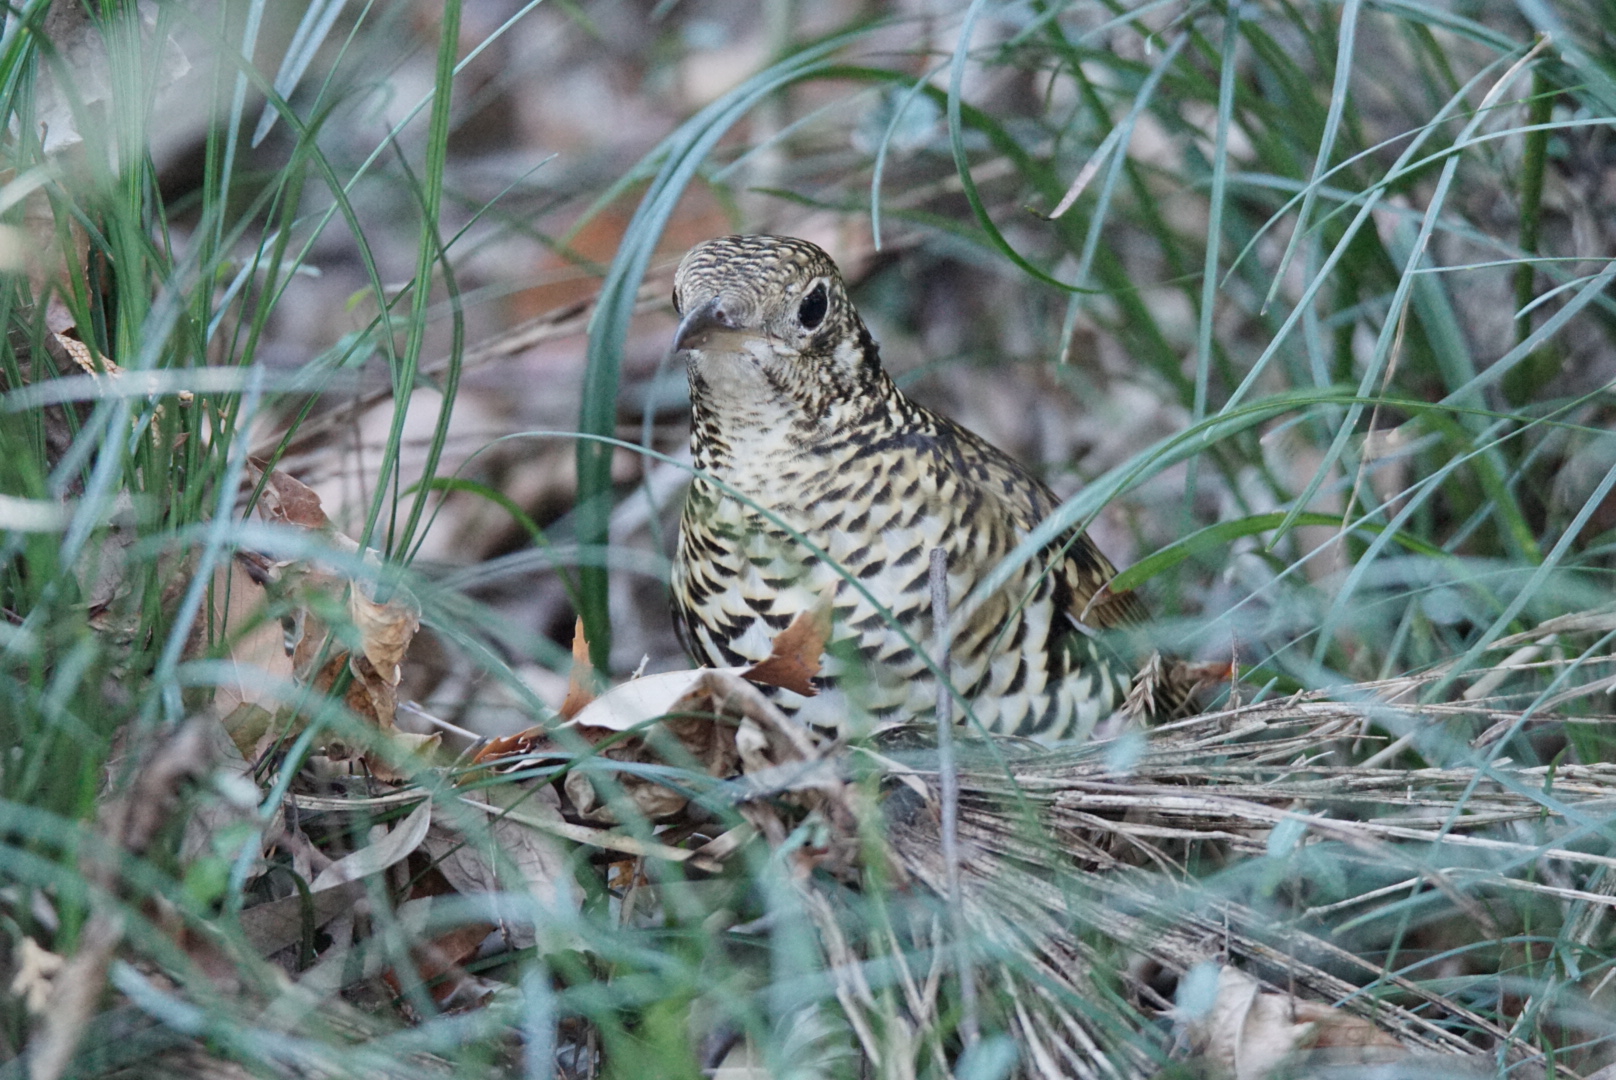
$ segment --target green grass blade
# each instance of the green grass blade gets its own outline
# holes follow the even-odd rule
[[[606,544],[611,505],[610,445],[601,441],[616,432],[617,398],[622,351],[637,300],[639,287],[664,228],[689,182],[725,133],[756,104],[780,88],[825,71],[829,57],[859,34],[840,35],[806,48],[755,75],[686,122],[654,152],[666,159],[640,203],[605,278],[590,326],[579,433],[586,436],[577,446],[578,491],[576,517],[579,544]],[[579,579],[584,625],[594,664],[601,672],[610,670],[611,631],[607,606],[608,575],[604,568],[582,568]]]

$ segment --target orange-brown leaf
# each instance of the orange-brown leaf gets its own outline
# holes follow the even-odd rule
[[[542,726],[534,726],[517,733],[505,736],[492,738],[480,748],[472,758],[472,765],[481,764],[491,760],[522,754],[530,753],[534,748],[548,733]]]
[[[349,592],[349,608],[353,624],[359,632],[363,655],[379,679],[396,688],[402,677],[402,661],[420,625],[420,614],[411,595],[404,589],[393,589],[390,598],[385,604],[372,599],[359,583],[354,583]]]
[[[590,660],[590,651],[582,620],[580,617],[576,623],[572,647],[573,663],[569,676],[568,690],[559,712],[562,720],[569,720],[595,699],[595,672]]]
[[[831,628],[830,610],[827,605],[817,605],[811,609],[800,613],[774,638],[770,657],[743,672],[743,677],[752,682],[786,689],[805,696],[814,696],[817,692],[813,680],[821,670],[823,653]]]
[[[263,512],[272,520],[316,530],[323,530],[330,524],[317,494],[305,484],[278,470],[271,470],[268,475],[263,501]]]

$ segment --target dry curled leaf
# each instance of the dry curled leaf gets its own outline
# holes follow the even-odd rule
[[[1368,1020],[1322,1004],[1268,991],[1255,978],[1227,965],[1219,971],[1216,997],[1210,1009],[1185,1030],[1191,1045],[1216,1076],[1238,1080],[1264,1080],[1306,1053],[1310,1064],[1366,1064],[1382,1062],[1406,1056],[1403,1046]]]
[[[375,777],[395,782],[409,771],[394,764],[432,755],[441,741],[439,736],[408,736],[396,731],[397,697],[408,651],[420,625],[420,609],[411,593],[396,582],[378,581],[314,558],[278,561],[245,551],[216,579],[212,617],[200,622],[193,653],[209,647],[201,628],[206,627],[229,643],[227,659],[239,676],[219,691],[219,712],[237,721],[229,726],[244,754],[263,751],[266,740],[300,730],[304,718],[294,712],[308,688],[325,694],[350,675],[344,701],[349,710],[378,729],[388,738],[384,753],[360,752],[328,743],[328,756],[340,761],[359,757]],[[341,555],[360,554],[359,545],[333,528],[315,492],[292,476],[273,470],[248,477],[253,485],[263,482],[257,512],[272,523],[320,534],[320,543]],[[375,552],[365,552],[364,563],[379,566]],[[248,707],[257,707],[269,714],[267,720]]]
[[[402,589],[391,589],[386,600],[377,600],[367,587],[359,583],[350,585],[349,608],[353,624],[359,632],[363,656],[370,664],[375,675],[395,691],[402,677],[401,662],[420,626],[420,611],[412,597]]]
[[[462,895],[527,893],[540,911],[566,918],[581,910],[582,893],[571,873],[566,846],[560,840],[524,822],[533,819],[564,825],[555,791],[547,786],[535,790],[501,787],[467,795],[466,801],[494,805],[490,795],[516,803],[515,813],[493,815],[485,823],[471,822],[462,830],[441,820],[428,834],[424,845],[446,880]],[[506,910],[507,903],[501,902],[501,926],[512,943],[521,948],[534,944],[539,930],[533,907],[521,906],[519,910]]]
[[[61,970],[65,962],[63,957],[42,947],[30,937],[23,936],[15,956],[16,971],[10,984],[10,994],[24,1000],[29,1013],[37,1016],[45,1012],[52,989],[52,981]]]
[[[755,683],[782,688],[804,696],[815,696],[817,692],[814,680],[821,670],[823,652],[832,628],[829,604],[820,604],[799,614],[773,640],[769,657],[743,672],[743,677]]]
[[[567,694],[558,712],[565,721],[573,718],[596,698],[595,688],[597,677],[591,661],[589,643],[585,634],[583,620],[579,617],[576,622],[572,648],[572,665],[569,675]]]
[[[310,885],[311,894],[381,872],[403,860],[420,846],[427,835],[431,823],[432,805],[431,800],[424,800],[406,818],[373,842],[334,862],[319,874]]]
[[[259,502],[259,513],[268,520],[314,530],[325,531],[331,526],[317,493],[297,479],[277,470],[271,470],[267,475]]]
[[[471,765],[482,765],[508,758],[531,754],[545,745],[549,735],[548,729],[542,726],[534,726],[510,735],[491,738],[473,753]]]

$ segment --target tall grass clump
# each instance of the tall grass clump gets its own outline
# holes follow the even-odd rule
[[[444,6],[29,2],[6,10],[0,41],[0,362],[0,1077],[561,1075],[1151,1076],[1177,1067],[1245,1075],[1412,1060],[1426,1072],[1588,1075],[1611,1064],[1611,565],[1615,472],[1611,185],[1616,56],[1600,13],[1538,4],[1042,2],[763,8],[727,30],[685,5]],[[678,375],[645,358],[679,239],[725,228],[835,236],[857,298],[905,385],[972,418],[1010,412],[1064,503],[1011,559],[1032,559],[1075,523],[1102,537],[1159,616],[1148,644],[1239,672],[1208,715],[1075,748],[970,740],[941,762],[926,728],[851,746],[786,730],[743,684],[704,684],[610,735],[578,735],[557,721],[647,654],[673,656],[660,585],[681,476]],[[602,120],[600,157],[576,141],[511,161],[477,148],[513,84],[572,108],[567,74],[624,56],[652,99],[717,64],[734,70],[643,146]],[[488,400],[567,406],[574,423],[529,426]],[[584,292],[528,312],[539,265]],[[461,521],[509,538],[456,564]],[[518,242],[552,260],[512,265]]]

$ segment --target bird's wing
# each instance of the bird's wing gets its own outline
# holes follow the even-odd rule
[[[1108,584],[1117,574],[1116,568],[1082,531],[1074,528],[1050,545],[1048,555],[1069,599],[1068,614],[1082,625],[1100,630],[1141,624],[1148,621],[1148,612],[1133,591],[1113,592]],[[949,433],[957,439],[965,467],[960,471],[987,497],[999,502],[1020,530],[1030,532],[1060,505],[1052,491],[1011,457],[964,428],[942,420],[953,430]]]

